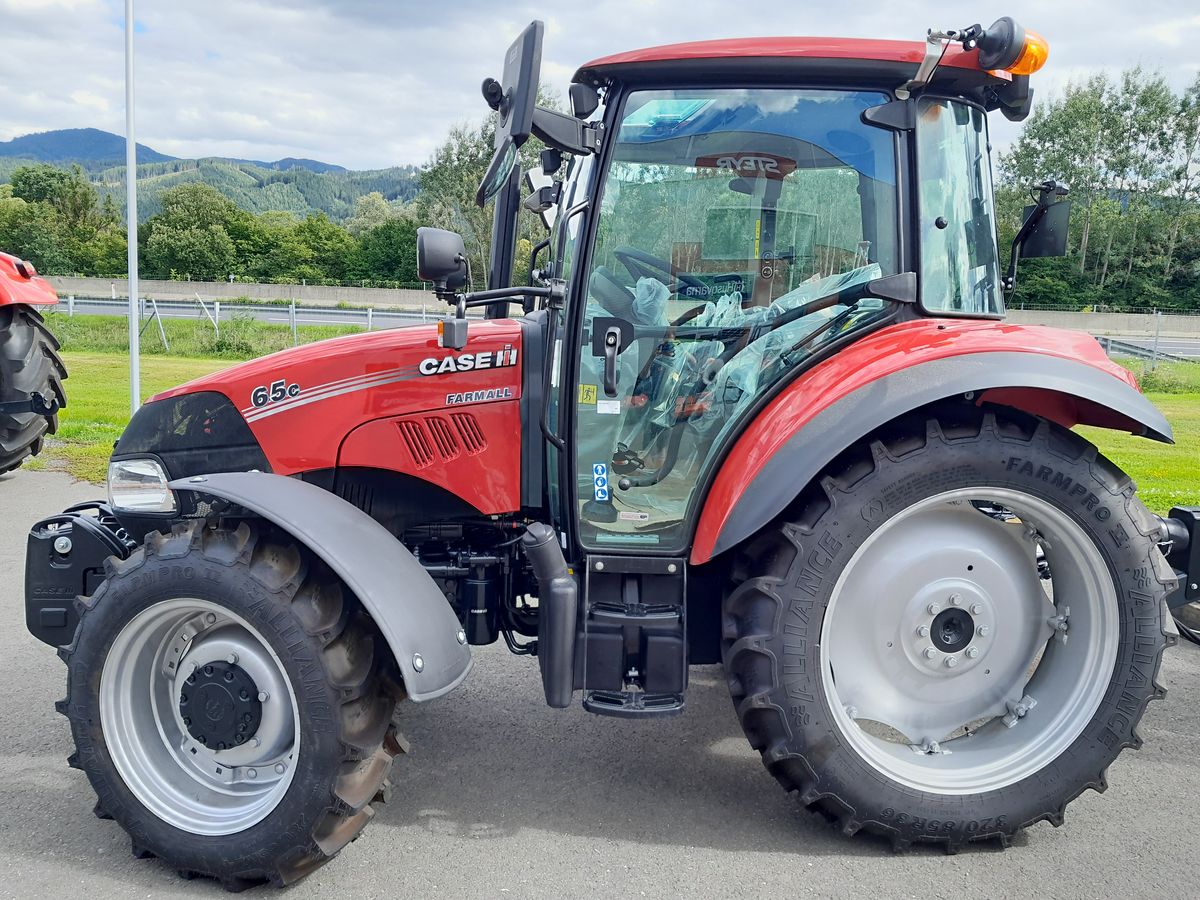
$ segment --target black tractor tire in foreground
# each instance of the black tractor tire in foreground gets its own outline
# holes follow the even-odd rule
[[[69,718],[76,749],[67,762],[86,773],[97,795],[96,816],[115,820],[132,836],[133,854],[139,858],[158,856],[185,878],[217,878],[230,891],[266,883],[279,886],[296,881],[330,860],[358,835],[373,816],[372,802],[384,800],[390,788],[387,778],[398,745],[391,723],[395,705],[404,693],[392,676],[393,662],[374,625],[332,573],[285,537],[244,523],[235,528],[208,529],[200,523],[179,526],[169,535],[152,532],[145,543],[123,562],[110,557],[105,580],[92,596],[79,600],[80,621],[72,644],[59,651],[68,667],[67,696],[56,708]],[[111,699],[122,684],[118,658],[111,660],[112,674],[105,674],[116,641],[122,657],[155,653],[155,646],[174,640],[174,635],[204,627],[203,620],[247,624],[266,648],[255,652],[279,665],[277,685],[292,694],[296,714],[295,752],[285,760],[294,767],[290,782],[259,822],[226,834],[221,829],[176,827],[141,800],[142,796],[167,796],[169,817],[171,794],[140,795],[122,775],[113,758],[140,752],[121,737],[119,727],[106,734],[103,719],[108,702],[110,721],[119,702],[135,715],[139,704],[151,704],[156,687],[143,686],[148,678],[129,678],[133,696]],[[175,624],[154,642],[130,645],[122,634],[137,635],[136,623],[173,604],[198,603],[200,626]],[[155,729],[190,724],[189,718],[172,725],[174,699],[163,704],[165,725],[153,720],[146,743],[154,744]],[[180,678],[191,653],[204,646],[204,635],[187,633]],[[179,793],[190,801],[199,791],[187,774],[179,776]],[[235,691],[245,672],[230,673],[217,661],[215,682],[222,673]],[[210,707],[211,699],[192,704],[199,719]],[[173,663],[152,663],[151,673]],[[280,698],[266,697],[262,710]],[[170,763],[155,770],[171,774]]]
[[[65,406],[66,400],[63,385],[68,373],[59,353],[59,343],[47,328],[40,313],[27,305],[0,306],[0,402],[21,401],[36,393],[57,401],[60,406]],[[27,457],[40,453],[46,433],[53,434],[57,431],[57,415],[44,416],[31,413],[0,414],[0,474],[16,469]]]
[[[1148,702],[1166,695],[1156,678],[1164,645],[1165,596],[1175,579],[1156,545],[1157,523],[1135,496],[1135,484],[1090,444],[1063,428],[1006,409],[941,408],[888,428],[842,454],[775,524],[753,539],[737,561],[723,611],[723,654],[729,687],[746,735],[770,772],[809,809],[818,812],[846,834],[874,833],[901,850],[916,842],[937,842],[953,853],[973,841],[991,840],[1005,846],[1024,828],[1042,820],[1061,825],[1065,807],[1086,789],[1106,790],[1106,770],[1122,749],[1142,745],[1135,728]],[[982,791],[923,790],[873,762],[844,722],[858,720],[857,708],[840,718],[833,711],[844,685],[860,675],[843,667],[840,678],[823,678],[821,641],[831,634],[837,615],[825,616],[856,551],[891,519],[934,495],[974,488],[1008,490],[1044,510],[1052,507],[1082,527],[1080,544],[1093,543],[1101,581],[1111,579],[1109,622],[1120,629],[1094,697],[1095,713],[1078,715],[1080,733],[1054,758],[1009,784],[1004,755],[993,787]],[[886,584],[868,603],[882,615],[903,596]],[[955,756],[923,755],[913,744],[913,759],[954,765]],[[1006,733],[1019,738],[1027,720],[1015,720]],[[1077,608],[1070,637],[1086,628]],[[1034,652],[1051,659],[1053,637]],[[966,730],[972,742],[984,734],[977,722]],[[854,627],[870,628],[873,616],[866,613]],[[921,745],[928,755],[946,752],[937,745]],[[896,630],[896,648],[913,629]],[[1011,515],[1004,520],[1020,529],[1022,520]],[[901,730],[900,746],[913,738]]]

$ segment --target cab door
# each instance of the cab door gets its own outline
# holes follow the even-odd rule
[[[576,313],[578,358],[574,375],[573,486],[579,538],[586,551],[679,554],[690,540],[691,509],[697,484],[758,397],[825,342],[876,320],[885,313],[885,301],[861,295],[853,303],[815,302],[896,271],[896,175],[894,135],[864,124],[860,113],[889,99],[878,92],[766,89],[637,90],[628,95],[614,136],[591,230],[594,242]]]

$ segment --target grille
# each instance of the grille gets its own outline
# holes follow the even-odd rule
[[[432,464],[434,456],[430,440],[421,422],[412,420],[402,420],[397,423],[400,433],[408,448],[417,467],[422,468]]]
[[[437,451],[444,460],[451,460],[457,458],[460,454],[459,442],[449,424],[443,417],[426,417],[425,422],[429,434]]]
[[[450,415],[460,436],[468,454],[475,455],[486,449],[487,441],[475,417],[469,413],[454,413]]]

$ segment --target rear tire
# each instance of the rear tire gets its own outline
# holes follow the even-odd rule
[[[723,609],[723,653],[729,686],[747,737],[778,782],[846,833],[875,832],[901,848],[918,841],[942,843],[951,852],[974,840],[997,839],[1005,846],[1019,830],[1043,819],[1060,826],[1066,806],[1087,788],[1104,791],[1106,769],[1123,748],[1141,746],[1135,727],[1148,701],[1166,695],[1155,679],[1165,642],[1162,599],[1175,580],[1156,545],[1157,525],[1135,496],[1135,484],[1079,437],[1045,421],[970,408],[901,424],[848,451],[805,491],[787,515],[748,544],[734,568],[735,584]],[[937,648],[922,616],[935,610],[966,621],[960,639],[936,628]],[[1066,643],[1044,611],[1064,613],[1071,604]],[[999,496],[1026,512],[1022,519],[987,505]],[[1030,610],[1026,636],[1005,634],[1024,609]],[[1026,693],[1042,703],[1023,712],[1005,704],[1005,695],[1024,703]],[[1033,573],[1005,580],[1014,559],[1034,566]],[[970,720],[948,730],[949,707]],[[1050,581],[1038,579],[1037,558],[1049,562]],[[985,545],[977,574],[966,555]],[[928,599],[911,587],[933,585]]]
[[[390,659],[369,618],[328,571],[293,544],[241,524],[234,530],[210,530],[195,522],[163,535],[153,531],[127,561],[109,560],[106,579],[93,596],[80,600],[80,621],[72,644],[60,652],[68,667],[68,694],[58,710],[69,717],[76,748],[69,762],[86,773],[97,795],[96,815],[114,819],[131,835],[135,857],[159,856],[185,877],[210,876],[229,889],[293,882],[326,863],[359,834],[373,815],[372,800],[385,793],[395,745],[388,737],[399,690],[389,681]]]
[[[63,384],[68,374],[59,354],[59,343],[46,327],[40,313],[28,306],[0,306],[0,402],[23,400],[36,393],[55,399],[60,406],[65,406],[66,400]],[[17,468],[24,459],[41,451],[45,435],[56,433],[58,415],[40,416],[29,412],[15,415],[0,415],[0,474]]]

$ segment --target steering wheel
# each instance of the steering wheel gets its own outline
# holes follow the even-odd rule
[[[681,272],[669,262],[645,252],[628,246],[616,247],[612,252],[614,256],[635,280],[644,277],[653,277],[665,283],[672,294],[679,293],[677,283],[696,288],[703,292],[706,288],[704,282],[694,276]],[[661,278],[665,275],[666,279]]]

